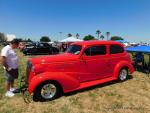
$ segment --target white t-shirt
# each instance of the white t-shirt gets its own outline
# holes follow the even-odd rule
[[[18,67],[18,59],[17,55],[13,49],[12,49],[10,45],[8,45],[4,47],[1,51],[1,56],[5,56],[6,58],[6,64],[7,64],[9,68],[17,69]]]

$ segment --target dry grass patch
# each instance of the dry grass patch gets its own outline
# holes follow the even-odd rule
[[[53,101],[45,102],[32,102],[28,104],[25,103],[23,99],[21,94],[16,94],[15,97],[11,98],[7,98],[4,96],[5,92],[4,85],[5,80],[4,82],[3,70],[1,66],[0,67],[0,113],[150,113],[150,74],[149,76],[145,74],[137,72],[134,73],[132,78],[122,83],[112,82],[106,84],[102,84],[94,87],[89,88],[75,92],[66,94],[63,96]],[[20,76],[19,78],[25,74],[26,62],[26,61],[28,57],[18,52],[20,59],[20,63],[19,67],[20,71]],[[16,82],[15,86],[19,86],[19,79],[18,82]]]

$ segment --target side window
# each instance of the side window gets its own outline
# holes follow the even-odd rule
[[[88,56],[102,55],[105,55],[106,53],[106,46],[94,46],[87,48],[84,53]]]
[[[40,48],[45,48],[45,47],[43,43],[41,43],[37,46]]]
[[[42,44],[47,48],[48,48],[52,46],[46,43]]]
[[[122,47],[118,45],[111,45],[110,48],[110,54],[112,54],[123,53],[124,51],[123,47]]]

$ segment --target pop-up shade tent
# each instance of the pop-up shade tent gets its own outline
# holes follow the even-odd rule
[[[132,47],[128,47],[127,46],[126,51],[131,52],[140,52],[150,54],[150,46],[130,46]]]
[[[128,41],[122,40],[114,40],[121,43],[126,43]]]
[[[126,50],[128,52],[141,52],[149,55],[149,59],[148,63],[147,67],[148,65],[147,69],[148,67],[148,71],[150,74],[150,46],[130,46],[132,47],[127,47]]]
[[[68,37],[68,38],[58,41],[61,42],[74,42],[79,41],[83,41],[83,40],[72,37]]]

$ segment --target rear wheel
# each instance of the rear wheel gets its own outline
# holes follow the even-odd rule
[[[38,87],[37,88],[34,93],[34,99],[36,100],[43,101],[52,100],[58,98],[61,94],[61,89],[59,85],[60,84],[55,83],[57,82],[49,81],[47,81],[43,83]]]
[[[119,81],[125,81],[128,77],[128,69],[126,68],[122,68],[119,73],[118,78]]]

